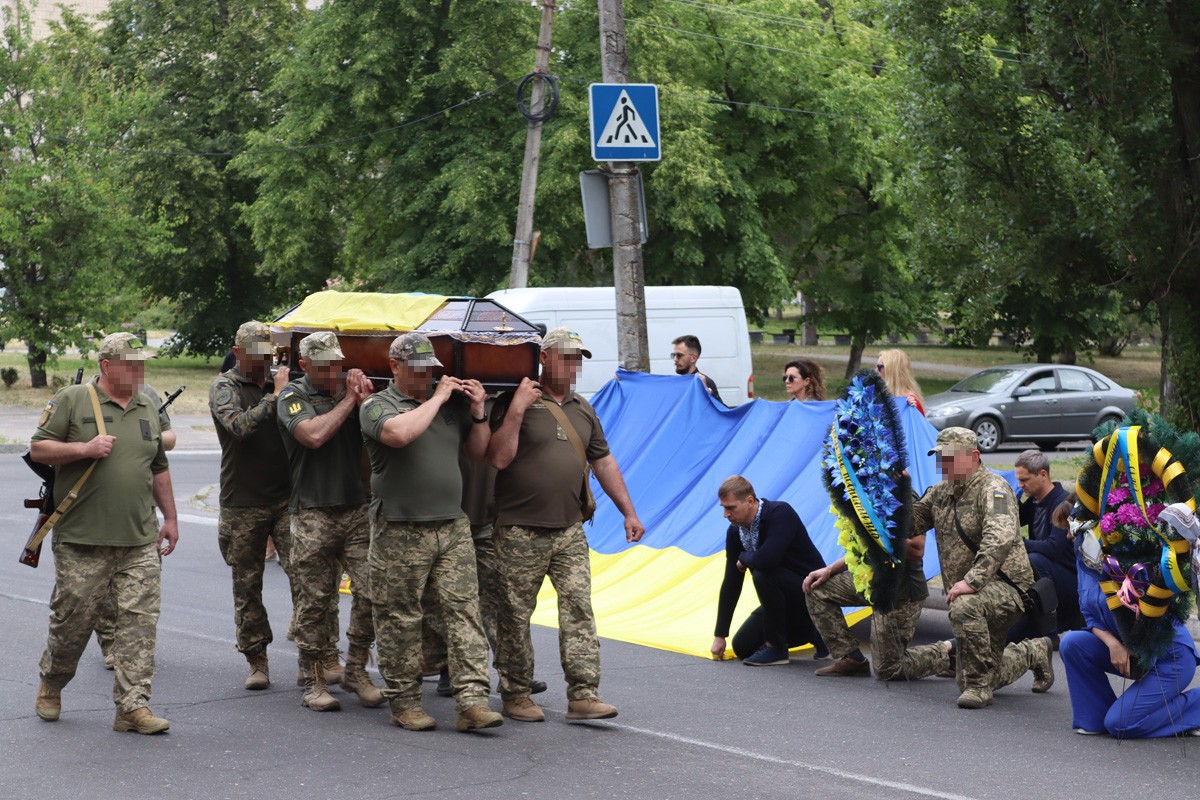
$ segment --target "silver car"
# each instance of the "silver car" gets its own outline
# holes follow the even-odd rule
[[[1062,441],[1090,439],[1094,428],[1102,422],[1119,419],[1134,408],[1136,397],[1133,391],[1120,386],[1096,371],[1082,367],[1046,364],[1026,364],[987,368],[965,379],[949,389],[926,400],[926,418],[939,430],[953,426],[965,427],[976,431],[980,452],[993,452],[1002,442],[1010,440],[1036,442],[1042,449],[1051,449]]]

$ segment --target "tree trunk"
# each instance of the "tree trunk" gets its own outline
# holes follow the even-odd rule
[[[848,381],[857,372],[861,364],[863,354],[866,344],[866,340],[865,336],[856,336],[852,339],[845,376]]]
[[[802,312],[803,316],[802,337],[802,344],[805,346],[816,346],[818,342],[818,334],[816,325],[814,321],[815,307],[808,294],[804,293],[802,300]]]
[[[29,368],[32,388],[43,388],[47,386],[46,364],[47,360],[47,352],[31,342],[26,341],[28,353],[27,360]]]
[[[1065,346],[1060,352],[1057,359],[1058,363],[1068,365],[1073,365],[1077,363],[1077,353],[1073,346]]]
[[[1162,334],[1162,366],[1160,386],[1160,413],[1180,429],[1194,431],[1200,429],[1200,315],[1192,305],[1193,298],[1177,295],[1169,295],[1159,302],[1159,315]]]

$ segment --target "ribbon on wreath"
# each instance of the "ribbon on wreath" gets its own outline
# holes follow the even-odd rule
[[[846,462],[838,438],[837,423],[835,422],[830,437],[833,450],[845,488],[845,493],[853,508],[860,523],[870,537],[889,557],[894,565],[899,565],[900,561],[895,555],[893,545],[885,523],[878,518],[873,505],[859,481],[855,472]]]

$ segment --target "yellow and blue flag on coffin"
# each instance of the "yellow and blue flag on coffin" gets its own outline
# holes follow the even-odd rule
[[[726,523],[716,497],[717,487],[729,475],[741,474],[753,484],[759,498],[787,501],[798,513],[827,564],[843,556],[821,475],[821,447],[833,420],[834,402],[775,402],[759,400],[731,409],[714,401],[694,376],[658,375],[621,371],[592,400],[646,533],[639,544],[626,543],[622,516],[592,478],[598,508],[593,523],[585,526],[591,552],[593,605],[600,636],[708,658],[716,616],[717,597],[724,571]],[[919,493],[940,479],[934,459],[926,454],[936,441],[936,431],[917,410],[898,398],[914,490]],[[547,580],[540,593],[534,623],[557,626],[556,595]],[[733,631],[759,605],[750,579],[745,582],[734,620]],[[939,574],[936,545],[930,536],[924,553],[927,578]],[[851,610],[852,621],[869,612]]]

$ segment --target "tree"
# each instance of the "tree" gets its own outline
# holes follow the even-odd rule
[[[145,86],[144,102],[134,111],[130,133],[122,143],[128,152],[122,168],[141,208],[170,220],[177,251],[168,258],[145,260],[136,274],[148,295],[173,300],[178,311],[174,349],[205,355],[221,353],[228,349],[234,329],[248,319],[260,318],[281,299],[271,279],[260,272],[261,256],[240,216],[241,208],[256,199],[257,181],[229,168],[234,154],[245,150],[249,133],[267,128],[277,111],[266,92],[305,15],[304,4],[285,0],[219,0],[201,3],[184,0],[113,0],[103,38],[113,70],[125,80]]]
[[[25,340],[32,387],[46,386],[46,368],[68,347],[90,348],[94,333],[118,322],[128,310],[129,280],[139,253],[158,252],[165,230],[159,222],[127,213],[126,191],[105,151],[91,148],[92,141],[106,141],[129,96],[113,89],[86,24],[68,12],[49,39],[32,42],[28,15],[19,6],[16,14],[4,9],[3,53],[0,57],[0,233],[0,284],[5,289],[0,304],[0,337]]]

